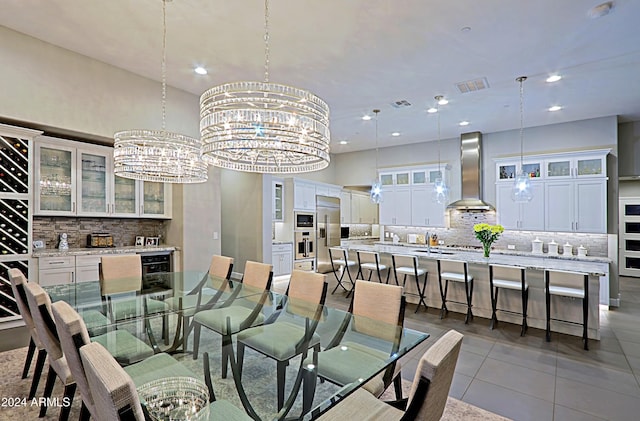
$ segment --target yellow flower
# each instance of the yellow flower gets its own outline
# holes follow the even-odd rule
[[[474,225],[474,231],[476,232],[480,232],[485,230],[490,229],[490,225],[489,225],[485,223],[481,223]]]

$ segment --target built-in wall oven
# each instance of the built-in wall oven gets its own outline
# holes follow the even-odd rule
[[[619,275],[628,276],[640,277],[640,198],[621,198],[619,204]]]
[[[315,231],[295,231],[295,260],[311,259],[315,258]]]

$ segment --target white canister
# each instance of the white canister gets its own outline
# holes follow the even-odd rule
[[[578,248],[578,256],[585,257],[587,256],[587,250],[584,246],[580,245]]]
[[[548,244],[548,254],[553,256],[557,256],[558,254],[558,243],[557,243],[553,240],[549,243]]]
[[[532,253],[535,254],[542,254],[543,252],[543,242],[536,237],[536,239],[532,241]]]
[[[569,256],[573,255],[573,246],[569,243],[568,242],[563,245],[563,254]]]

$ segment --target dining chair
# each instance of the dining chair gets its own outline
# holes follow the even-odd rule
[[[272,265],[247,260],[241,284],[235,286],[231,297],[215,309],[197,310],[193,318],[194,344],[193,358],[198,359],[201,330],[203,326],[221,335],[230,336],[252,326],[261,324],[265,321],[261,310],[269,295],[273,276]],[[227,347],[222,347],[222,377],[226,379],[229,356]],[[256,291],[253,294],[249,293],[242,297],[238,296],[243,289]],[[231,319],[231,330],[226,329],[226,318]]]
[[[383,368],[386,363],[398,350],[404,321],[405,300],[402,287],[398,286],[357,280],[349,311],[354,317],[346,317],[338,332],[325,349],[305,361],[305,365],[311,364],[315,367],[317,376],[332,383],[342,386],[359,381],[364,373],[370,372],[377,367]],[[362,386],[378,397],[393,381],[397,397],[401,397],[401,378],[398,364],[393,364]],[[303,407],[308,411],[315,391],[316,384],[315,379],[307,378],[303,389]]]
[[[195,313],[197,308],[205,309],[214,307],[222,298],[229,295],[230,286],[228,282],[232,274],[234,258],[218,255],[213,255],[210,264],[209,269],[199,284],[186,294],[180,297],[169,297],[163,301],[172,310],[179,311],[182,315],[183,337],[183,350],[187,351],[187,340],[193,326],[189,321]],[[204,293],[208,291],[212,292],[210,294]]]
[[[122,368],[118,364],[104,347],[97,343],[90,343],[81,347],[79,351],[91,393],[94,400],[97,414],[94,418],[98,421],[129,420],[143,421],[146,419],[136,388],[140,386],[134,382],[130,375]],[[215,396],[210,389],[209,420],[242,421],[253,420],[248,416],[242,410],[223,400],[215,400]]]
[[[62,350],[60,342],[51,310],[51,301],[47,293],[43,290],[41,286],[35,283],[28,283],[25,289],[25,293],[38,335],[47,353],[49,364],[49,369],[46,381],[43,395],[44,403],[40,408],[39,418],[46,415],[49,399],[52,393],[56,377],[60,378],[64,386],[64,394],[63,401],[68,402],[68,405],[63,405],[60,413],[59,420],[65,421],[68,419],[76,388],[76,384]]]
[[[277,361],[277,410],[283,409],[284,400],[286,369],[290,360],[310,348],[314,348],[314,352],[320,352],[320,336],[313,332],[318,323],[326,296],[327,288],[326,275],[318,273],[297,270],[293,270],[286,293],[288,298],[282,309],[274,314],[265,321],[263,325],[246,329],[237,334],[237,357],[240,376],[242,371],[245,346],[253,349],[264,355]],[[305,319],[309,319],[311,323],[310,333],[306,331]],[[309,335],[313,335],[309,341],[304,339]]]
[[[18,268],[12,268],[8,270],[8,276],[10,280],[12,291],[17,303],[19,311],[30,335],[30,340],[21,379],[23,379],[27,377],[36,348],[38,352],[36,364],[34,370],[31,387],[28,398],[30,400],[34,397],[37,389],[44,365],[46,357],[46,350],[43,344],[40,340],[29,308],[25,291],[26,286],[28,282],[23,273]]]
[[[382,420],[388,421],[397,420],[407,421],[412,420],[435,421],[440,420],[444,412],[457,361],[461,346],[463,335],[454,330],[450,330],[439,339],[424,353],[419,362],[408,399],[387,403],[378,399],[367,391],[362,389],[357,390],[317,419],[325,421],[334,420],[348,420],[352,419],[377,421]]]

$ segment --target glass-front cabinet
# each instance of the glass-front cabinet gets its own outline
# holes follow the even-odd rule
[[[551,179],[574,178],[595,178],[606,177],[606,154],[598,154],[589,153],[570,156],[565,156],[546,160],[546,177]]]
[[[144,216],[161,217],[167,215],[168,211],[167,207],[167,203],[165,195],[165,184],[157,182],[145,182],[143,184],[143,206],[141,210],[141,215]]]
[[[78,188],[79,196],[77,214],[95,216],[99,215],[108,216],[111,210],[109,205],[110,197],[110,186],[108,172],[111,156],[82,150],[77,150],[77,168],[79,169]]]
[[[37,173],[36,178],[36,208],[38,213],[44,215],[76,215],[76,179],[75,164],[76,150],[73,148],[53,146],[42,144],[36,148]]]
[[[543,160],[526,160],[521,163],[519,159],[514,160],[506,160],[497,164],[496,182],[514,180],[522,170],[529,175],[529,179],[540,179],[543,174]]]
[[[113,216],[133,216],[137,215],[138,205],[138,182],[135,180],[117,176],[113,176],[114,182],[113,181],[114,191],[114,200],[112,212]]]

